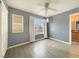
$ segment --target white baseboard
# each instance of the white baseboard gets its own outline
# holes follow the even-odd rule
[[[62,43],[69,44],[70,44],[70,43],[60,40],[53,38],[49,37],[49,39],[51,39]]]
[[[3,59],[4,58],[6,53],[8,49],[6,49],[3,55]]]
[[[6,53],[7,49],[4,51],[5,52],[0,54],[0,58],[4,58]]]
[[[30,43],[31,42],[27,42],[19,44],[12,46],[8,47],[8,49],[20,46]]]
[[[20,46],[30,43],[32,42],[26,42],[24,43],[19,44],[12,46],[8,47],[8,49]],[[41,38],[34,41],[35,42],[40,40],[45,38]]]

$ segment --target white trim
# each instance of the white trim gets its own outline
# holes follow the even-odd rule
[[[4,53],[1,58],[4,58],[6,53],[8,49],[7,47],[7,50],[4,51]]]
[[[52,39],[59,42],[66,44],[70,44],[70,43],[60,40],[53,38],[49,37],[49,39]]]
[[[12,33],[20,33],[24,32],[24,27],[23,29],[24,25],[24,16],[22,15],[12,14],[12,29]],[[13,28],[14,24],[22,25],[22,32],[14,32]],[[13,22],[14,20],[14,16],[18,16],[22,17],[22,23],[15,23]]]
[[[72,28],[71,21],[71,16],[79,14],[79,12],[72,14],[69,15],[69,43],[72,44],[72,31],[71,26]]]
[[[35,37],[34,28],[34,18],[35,17],[31,16],[29,18],[29,38],[30,42],[31,42],[35,41]]]
[[[34,33],[35,29],[34,28],[35,24],[33,23],[35,18],[37,17],[31,16],[29,18],[29,32],[30,42],[36,41],[35,40],[35,35],[37,34]],[[44,31],[43,35],[44,33],[44,38],[45,38],[49,37],[47,35],[47,22],[45,22],[44,27]],[[41,19],[46,21],[46,19],[42,19],[41,17],[40,21]],[[39,32],[39,34],[40,34],[40,33]],[[42,33],[41,32],[41,34],[42,34]]]
[[[26,43],[23,43],[12,46],[8,47],[8,49],[9,49],[20,46],[30,43],[32,42],[24,42]],[[34,41],[33,42],[39,41],[40,40],[45,38],[41,38],[39,39],[38,39]]]
[[[20,46],[30,43],[31,42],[27,42],[19,44],[12,46],[8,47],[8,49]]]
[[[0,20],[0,23],[1,23],[1,28],[0,31],[1,31],[1,38],[0,39],[1,41],[0,41],[0,58],[4,58],[5,55],[8,48],[7,46],[8,46],[8,36],[7,36],[8,35],[8,31],[7,30],[8,30],[8,19],[7,19],[7,16],[8,16],[8,11],[3,0],[1,0],[1,20]],[[3,30],[5,26],[5,30]],[[5,35],[3,35],[3,32]],[[4,36],[5,38],[3,38]],[[5,25],[4,25],[5,22]],[[4,17],[4,16],[6,16]],[[3,20],[3,21],[2,21]],[[4,20],[5,20],[5,21]],[[2,31],[3,30],[3,31]]]
[[[71,30],[72,32],[71,27],[71,15],[69,15],[69,43],[71,44],[72,39],[72,35]]]
[[[47,33],[47,22],[45,22],[44,29],[44,38],[48,38]],[[45,21],[46,21],[46,20],[45,19]]]

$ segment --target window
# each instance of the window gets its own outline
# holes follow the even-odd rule
[[[23,16],[14,14],[12,14],[12,33],[19,33],[23,32]]]
[[[44,19],[35,18],[34,20],[35,30],[35,35],[41,34],[45,34],[44,33],[45,21]]]

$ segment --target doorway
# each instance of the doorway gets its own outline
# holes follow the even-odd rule
[[[30,38],[30,42],[31,42],[39,40],[46,38],[47,38],[47,25],[46,20],[42,18],[38,18],[31,16],[30,15],[29,24],[29,28]]]
[[[1,58],[4,57],[5,54],[7,50],[8,46],[8,10],[3,0],[1,0],[0,3],[0,56]]]
[[[74,45],[79,45],[79,13],[73,13],[75,14],[71,14],[70,17],[70,43]]]

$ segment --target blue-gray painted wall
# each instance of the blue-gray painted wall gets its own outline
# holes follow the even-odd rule
[[[29,16],[34,16],[39,18],[43,18],[40,16],[36,15],[26,12],[13,8],[9,7],[9,15],[8,19],[9,17],[8,23],[9,27],[8,25],[8,39],[9,37],[8,43],[9,47],[15,45],[20,44],[26,42],[30,41],[29,40]],[[24,32],[22,33],[12,33],[12,14],[22,15],[24,18]]]
[[[69,42],[69,15],[75,13],[79,12],[79,8],[75,8],[75,9],[68,11],[62,13],[51,17],[49,18],[48,31],[48,36],[52,38],[57,38],[55,39],[61,40],[67,42]]]

